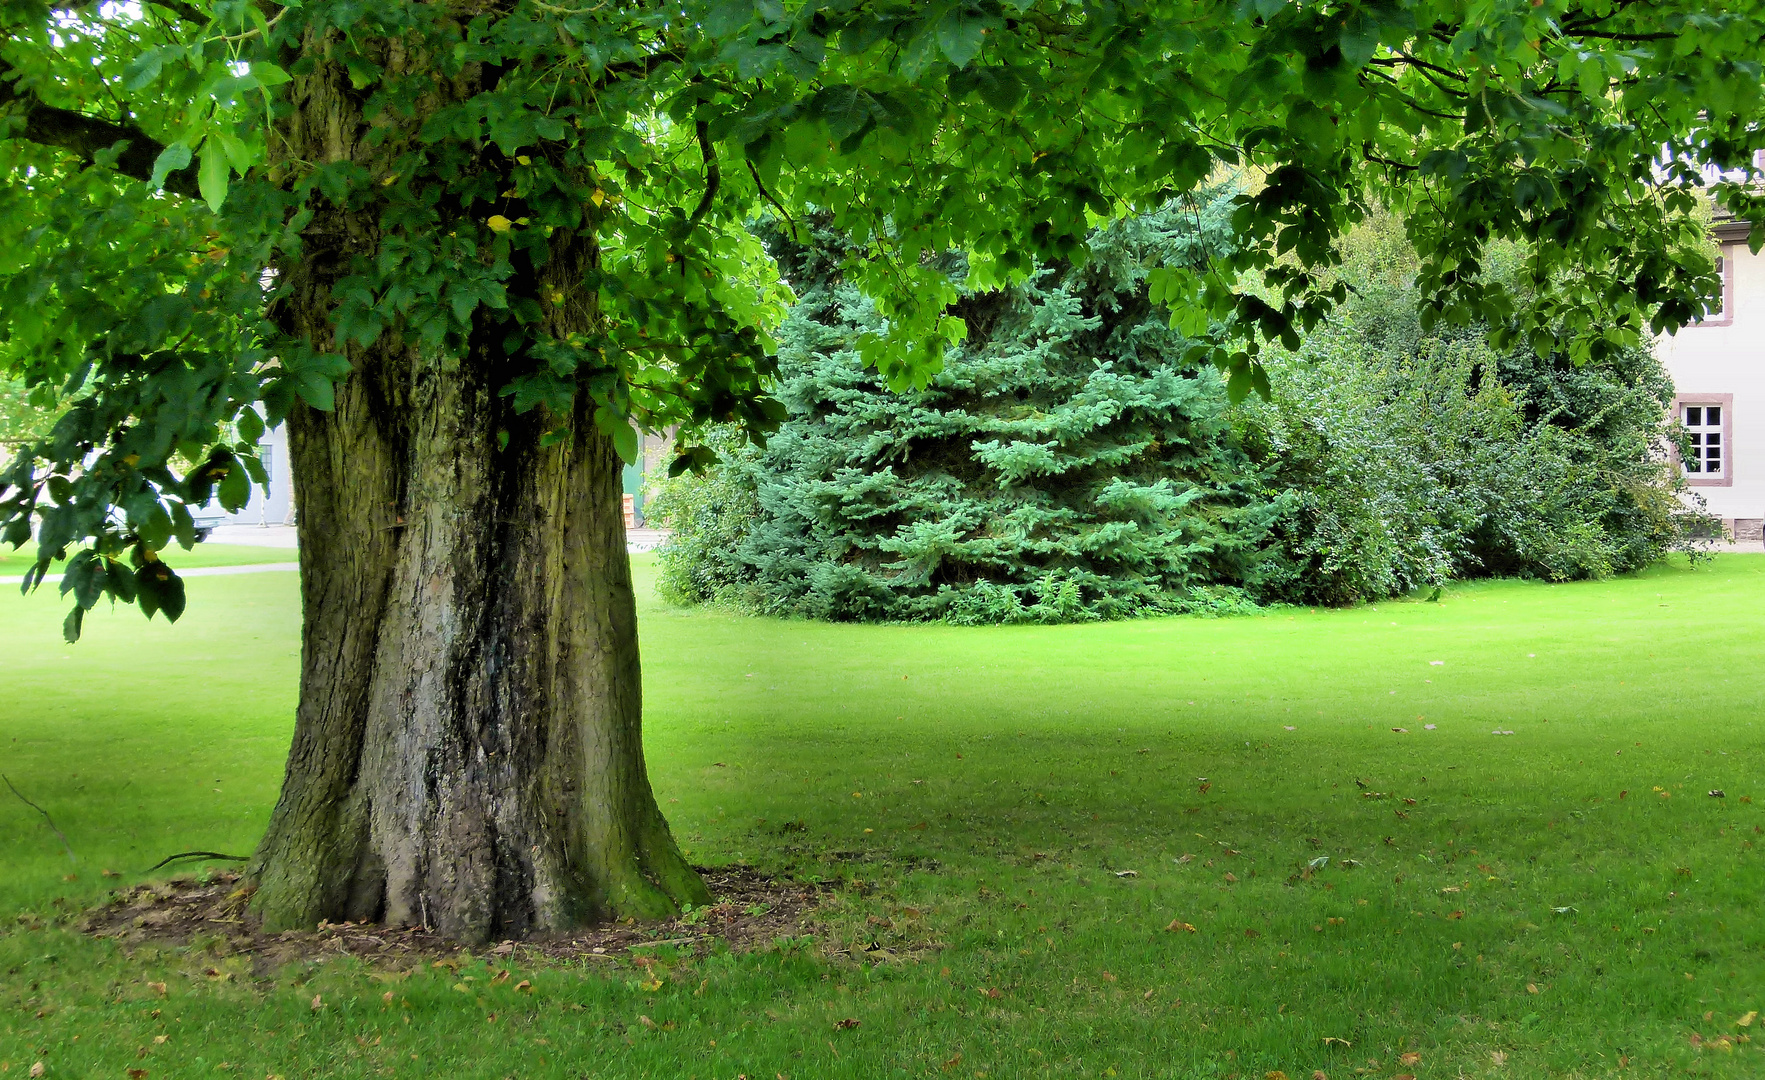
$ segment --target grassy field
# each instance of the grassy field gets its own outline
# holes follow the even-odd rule
[[[0,1076],[45,1061],[48,1076],[451,1077],[1240,1077],[1645,1077],[1765,1075],[1753,1011],[1765,1009],[1764,635],[1765,557],[1735,555],[1590,585],[1488,583],[1449,589],[1440,602],[1057,628],[836,627],[643,606],[647,747],[659,797],[693,858],[842,881],[812,942],[787,940],[759,953],[673,952],[652,972],[608,964],[520,969],[534,992],[517,995],[482,962],[389,980],[352,962],[298,965],[268,980],[214,980],[200,952],[121,953],[56,927],[0,929]],[[59,643],[60,599],[0,597],[0,772],[52,813],[79,855],[73,864],[36,814],[0,790],[0,913],[77,909],[173,850],[249,850],[273,802],[295,694],[296,578],[285,572],[190,580],[190,615],[176,627],[100,608],[76,648]]]
[[[295,562],[298,558],[297,552],[287,549],[246,545],[233,545],[204,543],[187,552],[174,547],[163,555],[165,562],[176,570],[211,567]],[[35,561],[37,549],[33,543],[17,550],[0,545],[0,576],[20,576]]]

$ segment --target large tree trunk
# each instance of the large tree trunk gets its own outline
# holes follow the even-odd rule
[[[640,684],[634,603],[620,505],[620,460],[581,407],[569,421],[569,437],[542,448],[536,418],[518,416],[469,365],[450,372],[386,363],[378,380],[358,371],[329,414],[303,408],[290,421],[297,484],[304,625],[300,703],[283,791],[253,869],[257,907],[271,927],[311,925],[320,919],[419,923],[468,941],[560,930],[610,916],[659,917],[710,898],[673,843],[647,782],[640,732]]]
[[[572,415],[517,414],[499,389],[512,372],[499,329],[478,326],[463,357],[437,361],[387,335],[370,348],[349,350],[354,370],[328,414],[300,405],[288,420],[300,537],[304,623],[300,699],[284,788],[250,872],[256,909],[270,927],[310,926],[322,919],[421,924],[466,941],[560,931],[605,917],[661,917],[711,898],[672,840],[648,784],[643,756],[635,610],[623,528],[619,460],[580,393]],[[330,348],[331,287],[356,258],[378,250],[376,210],[324,206],[304,230],[302,257],[281,268],[286,294],[273,313],[284,329]],[[351,161],[378,173],[399,150],[397,138],[369,140],[356,95],[338,65],[324,61],[294,84],[291,115],[279,136],[293,161]],[[527,295],[571,298],[546,308],[555,332],[593,330],[582,278],[596,260],[593,238],[559,231],[548,261],[511,284]],[[439,84],[438,101],[474,88]]]

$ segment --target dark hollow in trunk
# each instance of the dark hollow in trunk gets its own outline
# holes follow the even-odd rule
[[[312,926],[322,919],[421,924],[470,942],[560,931],[606,917],[664,917],[711,897],[672,840],[647,781],[640,731],[640,681],[634,602],[621,513],[621,464],[580,393],[572,415],[518,414],[498,391],[512,371],[495,326],[482,325],[459,359],[427,359],[389,333],[372,347],[348,349],[353,369],[329,413],[299,405],[288,420],[300,539],[304,623],[299,707],[283,790],[250,871],[256,909],[270,928]],[[271,313],[284,330],[336,349],[329,324],[333,283],[380,244],[375,209],[326,207],[304,228],[302,255],[279,269],[284,292]],[[321,59],[292,85],[291,110],[274,142],[295,162],[353,160],[377,176],[401,150],[400,133],[370,141],[360,101],[338,64]],[[598,256],[592,234],[558,231],[545,265],[523,267],[511,290],[570,299],[545,307],[553,333],[593,332],[592,292],[581,283]],[[473,92],[472,78],[437,82],[435,106]],[[415,65],[420,59],[389,48],[387,65]],[[406,118],[406,139],[423,117]]]

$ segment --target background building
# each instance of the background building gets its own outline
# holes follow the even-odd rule
[[[1658,342],[1658,353],[1677,387],[1673,413],[1690,435],[1695,456],[1688,454],[1683,467],[1688,481],[1738,542],[1759,542],[1765,532],[1765,256],[1752,254],[1747,245],[1748,226],[1745,222],[1719,221],[1713,230],[1721,249],[1724,292],[1720,310]]]

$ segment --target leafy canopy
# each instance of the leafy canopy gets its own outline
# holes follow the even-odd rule
[[[1259,178],[1233,211],[1238,245],[1207,265],[1151,267],[1153,299],[1183,313],[1196,355],[1226,370],[1234,397],[1268,387],[1257,355],[1269,340],[1293,346],[1345,293],[1329,276],[1337,239],[1379,201],[1407,216],[1427,319],[1487,323],[1537,346],[1565,331],[1577,359],[1598,358],[1688,322],[1719,285],[1693,211],[1704,188],[1765,237],[1765,198],[1750,190],[1761,131],[1761,4],[1595,0],[1170,0],[1128,3],[1007,0],[619,3],[199,0],[51,5],[26,1],[0,11],[0,364],[66,407],[50,436],[19,455],[0,494],[0,538],[41,544],[33,578],[84,543],[63,584],[84,611],[104,596],[127,601],[170,573],[155,554],[172,539],[192,543],[191,506],[240,504],[259,475],[254,434],[301,402],[328,409],[334,384],[390,339],[410,343],[442,373],[490,337],[499,381],[518,407],[559,415],[580,394],[628,454],[637,425],[737,423],[762,433],[782,415],[764,391],[784,292],[744,223],[766,207],[793,224],[812,206],[855,243],[846,276],[875,298],[883,323],[855,345],[892,385],[923,384],[965,328],[947,309],[956,296],[930,255],[967,250],[979,285],[1023,277],[1050,258],[1084,259],[1084,239],[1100,220],[1152,209],[1231,167]],[[1521,289],[1481,274],[1486,245],[1499,238],[1538,240]],[[594,251],[577,288],[546,288],[544,266],[561,250]],[[342,262],[319,296],[291,295],[319,251]],[[309,127],[329,94],[341,127],[320,139]],[[322,330],[289,315],[315,298],[329,310]]]

